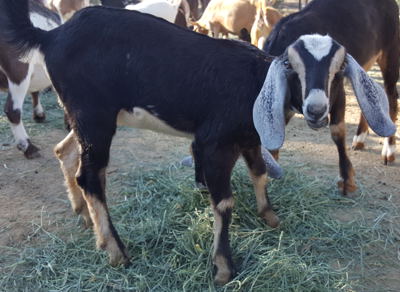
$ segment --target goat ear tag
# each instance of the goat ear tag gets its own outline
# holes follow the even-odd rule
[[[253,107],[253,119],[254,125],[260,137],[261,142],[264,147],[269,150],[277,150],[283,145],[285,134],[284,106],[287,87],[287,81],[285,73],[285,69],[280,58],[274,60],[271,64],[263,86],[257,98]]]
[[[388,99],[384,89],[368,76],[368,75],[363,69],[355,60],[351,55],[347,54],[347,60],[348,64],[346,68],[345,75],[350,79],[358,102],[363,114],[372,130],[379,136],[388,137],[396,133],[396,125],[390,120]]]

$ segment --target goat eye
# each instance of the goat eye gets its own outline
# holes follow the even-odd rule
[[[286,59],[283,63],[286,69],[291,70],[292,68],[292,67],[289,61],[287,60]]]
[[[347,63],[346,65],[346,62],[343,62],[340,68],[340,71],[344,71],[346,67]]]

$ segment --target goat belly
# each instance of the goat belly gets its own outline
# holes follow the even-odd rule
[[[146,110],[142,108],[138,107],[134,107],[131,113],[125,110],[121,110],[118,115],[117,120],[117,124],[120,126],[127,126],[140,129],[145,129],[174,136],[183,137],[193,139],[193,134],[181,131],[175,129],[159,118]]]

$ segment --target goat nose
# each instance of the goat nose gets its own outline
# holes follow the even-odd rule
[[[316,121],[320,120],[323,117],[327,110],[327,105],[325,104],[321,105],[317,104],[312,104],[314,105],[308,105],[307,108],[307,113],[310,118]]]

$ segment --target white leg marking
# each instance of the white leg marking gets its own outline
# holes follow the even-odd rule
[[[353,145],[356,145],[358,143],[364,143],[368,134],[368,130],[367,132],[362,133],[359,135],[355,135],[353,138]]]
[[[24,127],[22,121],[17,125],[11,123],[11,129],[13,133],[15,140],[16,143],[21,151],[25,152],[28,147],[29,143],[28,142],[29,136],[28,136]]]
[[[389,143],[389,139],[387,136],[385,139],[384,137],[384,142],[381,154],[384,157],[389,157],[394,156],[394,155],[396,151],[396,145],[390,145]]]
[[[13,104],[13,110],[20,110],[20,124],[15,124],[11,123],[11,127],[14,137],[19,149],[23,151],[27,150],[29,137],[27,134],[22,121],[23,112],[23,108],[22,108],[27,91],[29,86],[30,78],[32,73],[33,65],[29,65],[27,76],[25,78],[20,84],[16,84],[8,80],[9,90]]]
[[[36,107],[34,109],[34,113],[37,115],[42,115],[44,111],[44,110],[41,104],[40,99],[38,99],[38,103]]]

